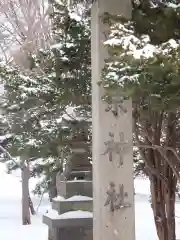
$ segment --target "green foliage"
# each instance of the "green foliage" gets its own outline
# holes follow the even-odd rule
[[[179,22],[180,24],[180,5],[175,6],[176,1],[164,1],[155,1],[155,2],[147,0],[143,0],[140,4],[134,4],[134,7],[132,16],[133,24],[135,28],[136,34],[148,34],[153,44],[159,44],[163,42],[167,41],[172,38],[175,39],[179,39],[180,37]],[[170,6],[174,6],[175,7],[168,7]]]
[[[162,146],[171,144],[171,138],[169,139],[167,122],[174,113],[177,122],[172,121],[171,123],[176,129],[176,139],[174,144],[178,146],[179,136],[179,122],[180,90],[180,60],[179,29],[177,29],[177,25],[172,23],[179,17],[179,9],[178,5],[167,5],[153,7],[148,5],[144,6],[134,7],[132,21],[128,21],[119,16],[106,16],[107,21],[110,26],[111,31],[108,40],[104,43],[107,47],[110,56],[106,61],[102,76],[103,81],[100,83],[104,86],[105,92],[104,99],[110,98],[112,93],[126,97],[131,97],[133,101],[133,115],[135,123],[134,130],[141,144],[151,145],[152,143],[157,144]],[[157,171],[163,172],[167,165],[162,157],[156,158],[156,151],[138,148],[134,153],[135,163],[135,173],[137,174],[142,171],[150,176],[158,176]],[[165,20],[165,12],[169,14]],[[162,24],[161,32],[159,29]],[[148,2],[144,0],[144,4]],[[167,18],[169,22],[166,24]]]
[[[132,23],[131,22],[124,25],[115,23],[117,24],[111,26],[111,32],[110,39],[106,41],[110,56],[106,63],[103,73],[103,83],[108,92],[119,89],[119,94],[123,92],[128,96],[132,97],[134,102],[139,102],[144,111],[148,110],[147,106],[150,104],[152,110],[161,110],[165,111],[177,109],[180,103],[180,83],[179,79],[180,73],[180,48],[178,43],[173,39],[158,45],[153,45],[148,35],[137,35]]]
[[[91,71],[90,64],[91,64],[90,49],[89,9],[84,12],[84,19],[75,19],[65,3],[52,2],[53,11],[51,15],[52,27],[52,32],[55,42],[50,49],[40,49],[38,56],[30,56],[33,60],[33,69],[22,71],[18,67],[8,66],[0,64],[0,76],[4,83],[5,93],[1,106],[4,111],[4,116],[7,120],[8,126],[8,132],[13,133],[13,142],[9,144],[8,149],[12,156],[20,156],[20,159],[24,160],[24,158],[29,159],[32,170],[32,176],[40,176],[44,175],[43,182],[49,183],[51,175],[54,171],[62,170],[63,165],[66,160],[69,149],[63,145],[64,140],[68,139],[72,132],[71,128],[64,125],[61,120],[63,115],[66,114],[66,109],[71,106],[76,108],[76,114],[85,117],[89,117],[91,109]],[[8,161],[9,170],[14,170],[17,166],[12,161]],[[39,192],[38,187],[35,192]],[[42,185],[47,186],[48,184]]]
[[[57,106],[56,102],[57,94],[57,89],[51,81],[46,77],[42,78],[42,76],[35,74],[35,76],[29,72],[28,75],[23,75],[16,69],[12,67],[8,68],[5,66],[1,65],[0,74],[3,80],[4,80],[5,96],[3,103],[3,108],[5,111],[7,119],[9,126],[9,130],[15,135],[13,144],[12,155],[22,155],[25,149],[27,156],[32,157],[38,153],[40,148],[44,146],[44,144],[48,142],[48,137],[53,128],[54,134],[56,130],[53,125],[55,119],[51,116],[57,114]],[[44,122],[48,121],[48,126],[42,126],[43,122]],[[43,138],[45,142],[43,142],[42,141]]]
[[[51,47],[50,52],[46,52],[47,56],[53,54],[54,61],[50,65],[50,69],[46,69],[51,71],[54,70],[54,81],[57,87],[61,89],[59,96],[59,103],[63,103],[67,105],[89,105],[89,97],[91,93],[91,68],[90,45],[90,33],[88,13],[87,9],[85,13],[86,18],[76,20],[72,15],[66,4],[62,4],[55,2],[53,5],[54,10],[51,16],[53,24],[53,33],[56,43]]]
[[[175,214],[174,210],[176,193],[178,189],[176,183],[180,181],[179,172],[180,172],[179,161],[180,152],[179,151],[180,129],[179,125],[180,87],[180,46],[179,42],[180,38],[179,26],[179,5],[174,5],[160,1],[154,6],[151,0],[140,1],[140,6],[134,6],[132,21],[126,21],[120,17],[113,17],[109,16],[108,23],[110,26],[110,32],[109,39],[105,42],[110,56],[106,61],[104,69],[102,73],[102,84],[105,90],[105,94],[104,99],[111,98],[112,94],[119,96],[132,98],[133,106],[132,112],[133,116],[134,144],[134,163],[135,175],[144,174],[148,176],[150,181],[151,199],[151,204],[154,215],[158,238],[163,240],[164,236],[162,232],[171,229],[171,235],[167,239],[175,239]],[[164,220],[163,227],[158,224],[157,217]]]

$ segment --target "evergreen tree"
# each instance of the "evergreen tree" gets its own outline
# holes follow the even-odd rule
[[[54,57],[53,64],[50,68],[46,68],[46,71],[55,73],[53,80],[59,90],[60,93],[57,100],[60,105],[66,106],[65,112],[69,119],[65,123],[66,130],[69,131],[69,135],[65,138],[61,137],[61,143],[59,140],[59,146],[64,145],[63,153],[66,153],[65,162],[68,165],[72,165],[68,162],[70,151],[69,144],[64,144],[64,142],[70,141],[74,131],[71,126],[71,122],[75,120],[79,121],[83,119],[87,122],[87,126],[89,126],[89,120],[91,117],[91,66],[90,43],[90,6],[83,9],[81,16],[79,16],[68,6],[67,1],[59,3],[55,1],[52,1],[52,12],[53,34],[56,42],[46,54],[47,54],[43,62],[45,64],[48,55],[48,60],[53,52]],[[67,107],[73,107],[73,116],[67,113]]]
[[[54,177],[57,171],[62,170],[68,151],[66,147],[60,149],[61,143],[70,135],[71,130],[64,127],[61,122],[62,115],[67,113],[67,107],[73,107],[76,115],[88,118],[90,117],[91,105],[90,98],[91,90],[90,45],[89,12],[84,12],[85,19],[75,19],[71,11],[66,3],[52,2],[52,8],[53,10],[51,15],[55,44],[49,49],[40,49],[38,56],[32,56],[34,60],[34,68],[25,72],[20,71],[17,67],[1,65],[0,70],[0,75],[4,82],[5,94],[2,106],[4,110],[4,115],[8,122],[9,127],[8,132],[13,133],[13,140],[8,149],[12,156],[20,156],[20,163],[24,162],[25,158],[27,160],[31,170],[31,176],[44,175],[43,181],[38,183],[35,192],[41,193],[44,187],[50,187],[54,181]],[[20,165],[10,161],[8,163],[9,171],[14,169]]]
[[[103,78],[103,83],[106,93],[104,97],[111,105],[112,101],[112,94],[116,94],[121,95],[123,99],[127,97],[131,97],[133,101],[133,111],[134,141],[140,153],[140,164],[135,164],[139,169],[143,166],[143,171],[147,174],[150,180],[151,190],[151,199],[157,233],[160,240],[169,239],[175,240],[175,201],[176,185],[180,178],[179,174],[180,170],[179,136],[180,136],[179,128],[180,82],[180,44],[179,46],[180,32],[179,27],[180,5],[172,2],[164,1],[165,2],[144,0],[134,4],[132,17],[132,21],[128,21],[120,16],[112,16],[105,14],[105,22],[110,25],[111,31],[109,38],[105,43],[110,53],[110,57],[107,61],[102,74]]]

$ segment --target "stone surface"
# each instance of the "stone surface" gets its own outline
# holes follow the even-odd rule
[[[68,180],[73,180],[76,178],[78,179],[76,180],[81,179],[88,180],[92,180],[92,171],[72,171],[70,175],[70,179]]]
[[[76,227],[70,228],[66,227],[68,228],[54,229],[53,228],[50,232],[50,235],[49,240],[92,240],[93,238],[93,234],[92,227],[88,227],[84,228]]]
[[[74,153],[73,152],[72,161],[72,167],[71,171],[86,171],[90,170],[88,171],[92,170],[92,165],[89,160],[88,158],[89,154],[87,152],[81,153],[76,153],[78,152]]]
[[[87,137],[87,129],[83,129],[83,125],[79,124],[78,128],[76,120],[73,124],[74,131],[71,139],[63,143],[66,144],[71,148],[71,154],[69,157],[63,173],[59,172],[56,176],[56,185],[58,196],[52,200],[52,206],[53,210],[43,216],[43,221],[49,228],[49,240],[92,240],[93,236],[93,232],[92,228],[93,224],[92,209],[93,202],[91,196],[92,198],[92,166],[89,159],[89,143]]]
[[[127,109],[127,113],[122,113],[118,107],[117,117],[111,111],[107,112],[107,104],[101,100],[105,90],[97,84],[101,78],[101,73],[104,63],[104,59],[108,57],[108,53],[103,44],[108,28],[109,27],[102,22],[103,13],[107,12],[111,14],[122,15],[128,17],[131,15],[131,0],[114,0],[113,2],[108,0],[98,0],[93,3],[92,12],[92,39],[92,96],[93,136],[92,140],[93,146],[93,157],[93,199],[94,209],[93,213],[94,217],[94,231],[93,239],[98,240],[113,240],[120,239],[135,240],[134,203],[133,170],[132,137],[132,111],[131,100],[125,101],[123,107]],[[128,148],[124,142],[128,141]]]
[[[50,210],[52,211],[48,213],[43,216],[43,223],[49,226],[49,233],[48,240],[75,240],[73,239],[82,240],[92,240],[93,238],[93,229],[92,231],[93,226],[93,222],[92,213],[84,211],[78,211],[68,212],[64,214],[58,215],[56,211]]]
[[[76,195],[80,195],[85,196],[92,197],[92,181],[82,180],[75,180],[73,181],[63,181],[59,182],[60,195],[66,198],[72,197],[72,196]]]
[[[74,180],[72,172],[76,172],[76,179],[85,179],[85,177],[82,178],[82,172],[85,171],[92,171],[92,165],[90,161],[91,153],[90,144],[91,146],[91,144],[88,133],[89,123],[86,121],[68,121],[64,120],[66,124],[68,124],[72,131],[72,136],[69,137],[69,139],[64,140],[62,144],[69,147],[71,151],[67,159],[65,167],[63,173],[59,172],[56,177],[56,183],[57,193],[58,195],[62,195],[61,191],[65,191],[61,189],[62,185],[61,182],[63,181],[70,180]],[[78,176],[78,171],[80,172],[80,176]],[[88,177],[89,181],[92,177],[90,178]],[[63,188],[64,190],[64,185]]]
[[[62,214],[68,211],[74,211],[79,210],[88,211],[92,212],[93,210],[93,200],[78,200],[74,201],[73,199],[71,200],[64,200],[58,201],[53,199],[52,202],[52,209],[57,210],[59,214]]]
[[[51,216],[47,214],[43,216],[43,223],[49,226],[50,229],[57,228],[61,228],[80,227],[92,227],[93,223],[93,219],[92,217],[82,218],[65,218],[59,219]]]

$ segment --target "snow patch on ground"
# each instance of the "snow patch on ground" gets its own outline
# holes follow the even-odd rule
[[[134,183],[136,195],[135,196],[135,214],[136,234],[136,240],[157,240],[157,236],[155,227],[153,214],[152,211],[149,200],[150,200],[150,184],[148,179],[142,178],[138,178],[140,179],[135,179]],[[176,240],[180,239],[180,202],[178,199],[175,206],[176,226]]]
[[[28,226],[21,226],[21,184],[20,173],[16,172],[12,175],[8,175],[4,164],[0,163],[0,240],[10,240],[14,239],[23,240],[47,240],[48,233],[48,229],[46,225],[42,224],[42,214],[46,214],[47,210],[55,216],[57,212],[52,210],[46,196],[43,198],[41,206],[39,208],[37,215],[32,217],[32,225]],[[136,232],[136,240],[157,240],[152,211],[150,205],[149,200],[150,190],[149,181],[146,179],[136,179],[135,182],[135,210]],[[76,211],[74,212],[68,212],[60,216],[65,217],[92,216],[92,212]],[[177,235],[177,239],[180,239],[180,202],[176,202],[176,215]],[[40,199],[33,196],[32,199],[36,209],[39,203]],[[31,188],[35,187],[35,179],[31,179]],[[79,198],[85,196],[74,196],[71,198]]]
[[[0,163],[0,240],[10,240],[14,239],[23,240],[40,240],[38,239],[46,240],[48,233],[48,229],[42,222],[41,217],[46,211],[48,207],[48,203],[47,199],[43,199],[42,204],[39,209],[37,215],[32,217],[32,225],[26,226],[21,226],[21,183],[18,178],[11,175],[6,174],[6,169],[4,164]],[[38,198],[33,197],[34,207],[35,205],[35,210],[39,202]]]

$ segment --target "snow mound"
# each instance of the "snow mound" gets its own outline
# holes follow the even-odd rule
[[[79,195],[75,195],[70,198],[66,199],[66,201],[84,201],[93,200],[91,197]]]
[[[52,199],[55,201],[64,201],[66,199],[62,196],[57,195],[59,196],[56,197]]]
[[[76,210],[78,211],[70,211],[60,215],[61,220],[62,219],[71,218],[91,218],[93,217],[93,213],[88,211]]]
[[[49,210],[47,214],[44,215],[52,219],[74,219],[78,218],[76,219],[81,218],[91,218],[93,217],[93,213],[92,212],[79,210],[75,211],[69,211],[65,213],[61,214],[57,214],[59,213],[55,210],[51,209],[52,210]]]

